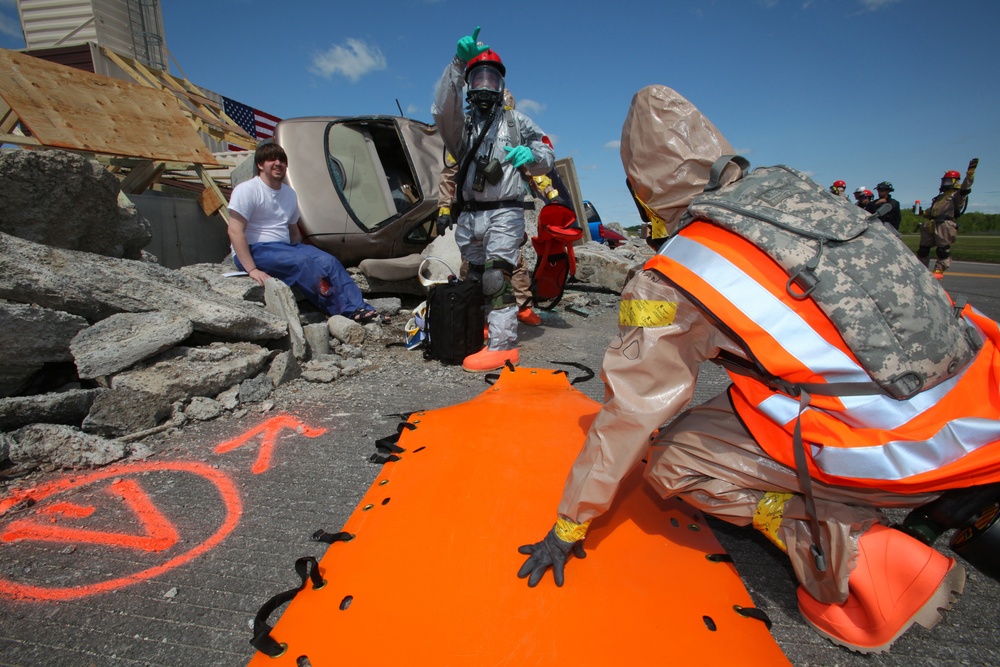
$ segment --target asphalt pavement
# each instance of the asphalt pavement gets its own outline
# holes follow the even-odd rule
[[[247,664],[253,655],[250,626],[257,609],[270,597],[297,584],[291,565],[299,556],[322,556],[327,546],[310,538],[317,529],[336,533],[352,513],[381,468],[368,460],[378,439],[396,432],[402,414],[461,403],[488,389],[481,376],[421,359],[420,354],[382,343],[373,368],[325,386],[296,381],[276,391],[273,409],[197,423],[147,439],[152,455],[109,468],[72,473],[48,472],[4,484],[0,497],[0,665],[46,666],[207,665],[230,667]],[[886,655],[860,656],[828,643],[805,626],[796,609],[794,577],[783,555],[755,531],[712,520],[711,525],[733,560],[754,602],[773,621],[772,634],[793,665],[889,666],[1000,665],[1000,639],[997,635],[1000,584],[970,569],[965,593],[934,630],[912,629]],[[555,368],[555,362],[575,362],[599,371],[603,350],[615,331],[618,304],[614,295],[587,291],[571,293],[591,302],[546,313],[541,328],[522,328],[521,366]],[[1000,320],[1000,267],[956,262],[942,283],[955,297],[963,296],[989,316]],[[705,366],[695,400],[703,401],[726,387],[726,376],[713,366]],[[595,400],[602,399],[603,389],[597,377],[575,386]],[[574,651],[586,651],[586,639],[575,638]],[[650,626],[651,641],[656,641],[655,623],[636,618]],[[377,645],[373,644],[371,665],[379,665]],[[655,576],[656,563],[648,563],[649,576]],[[387,629],[396,621],[387,610]],[[574,377],[581,371],[565,366]]]

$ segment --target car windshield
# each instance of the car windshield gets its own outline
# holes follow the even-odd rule
[[[584,204],[588,222],[601,222],[600,217],[598,213],[594,207],[589,201],[585,201]]]
[[[399,215],[416,203],[419,198],[416,182],[399,135],[391,122],[355,122],[332,122],[327,129],[327,164],[333,181],[347,209],[363,229],[372,230]]]

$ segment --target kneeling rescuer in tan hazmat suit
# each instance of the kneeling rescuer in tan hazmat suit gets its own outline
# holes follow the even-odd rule
[[[622,480],[645,457],[645,479],[664,497],[679,496],[693,507],[738,525],[753,525],[789,556],[798,580],[798,605],[809,626],[836,643],[864,653],[884,651],[915,622],[932,628],[965,585],[965,568],[931,547],[885,524],[881,507],[916,507],[934,499],[943,491],[1000,482],[1000,398],[995,390],[1000,371],[998,325],[969,307],[955,306],[926,271],[909,286],[894,279],[920,265],[901,243],[887,239],[882,225],[872,232],[892,251],[864,269],[877,285],[873,293],[899,295],[899,303],[939,314],[940,325],[923,341],[921,326],[912,326],[918,363],[924,347],[966,351],[961,358],[931,358],[924,366],[947,369],[896,377],[897,393],[880,391],[837,319],[819,308],[818,297],[792,293],[788,274],[757,243],[709,220],[684,213],[709,183],[756,198],[750,187],[758,173],[782,170],[819,194],[806,213],[821,231],[834,213],[868,230],[868,214],[833,196],[798,172],[779,167],[743,174],[744,163],[718,160],[735,152],[718,130],[686,99],[665,86],[648,86],[634,96],[621,135],[623,165],[638,204],[667,227],[668,241],[622,291],[619,334],[611,341],[603,362],[605,401],[568,476],[554,526],[541,542],[519,548],[528,558],[517,574],[535,587],[551,566],[556,585],[563,586],[566,561],[580,555],[589,522],[609,509]],[[732,381],[726,392],[682,414],[693,398],[699,367],[705,360],[724,362]],[[798,195],[779,189],[760,193],[769,206]],[[732,370],[742,364],[767,372],[751,377]]]

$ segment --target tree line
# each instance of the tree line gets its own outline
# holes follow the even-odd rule
[[[959,233],[1000,233],[1000,214],[994,214],[978,212],[965,212],[958,220]],[[918,233],[919,225],[927,220],[913,213],[911,209],[903,209],[900,232],[904,234]]]

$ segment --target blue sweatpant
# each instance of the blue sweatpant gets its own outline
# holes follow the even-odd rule
[[[263,242],[249,245],[251,254],[257,267],[271,276],[280,279],[288,286],[297,288],[306,299],[331,315],[349,316],[359,309],[371,309],[364,301],[361,291],[340,262],[333,256],[314,246],[302,243],[292,244],[281,242]],[[240,271],[245,269],[234,254],[234,260]]]

